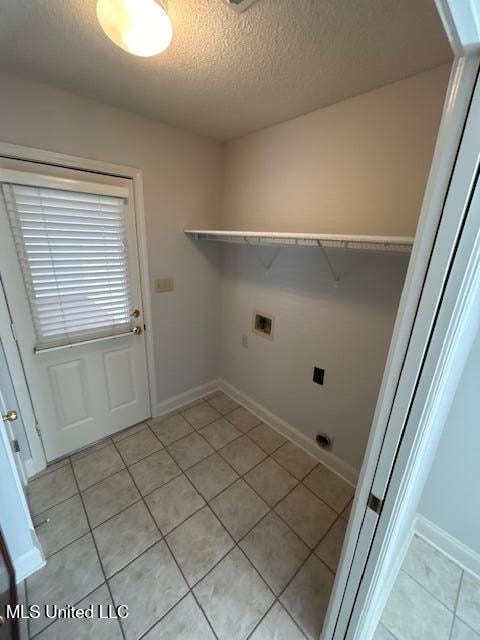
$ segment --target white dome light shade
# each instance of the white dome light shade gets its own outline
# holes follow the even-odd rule
[[[171,22],[164,8],[155,0],[97,0],[97,17],[102,28],[106,34],[114,43],[127,52],[138,56],[147,57],[156,55],[167,49],[172,39],[173,31]]]

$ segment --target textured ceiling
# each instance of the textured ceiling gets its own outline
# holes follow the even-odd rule
[[[105,36],[96,19],[95,0],[0,0],[0,67],[10,72],[22,74],[129,110],[220,139],[233,138],[415,74],[448,61],[450,53],[432,0],[260,0],[244,13],[237,14],[220,0],[169,0],[169,10],[174,26],[174,40],[168,51],[154,58],[144,59],[131,56],[113,45]]]

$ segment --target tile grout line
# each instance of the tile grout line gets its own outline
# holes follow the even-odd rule
[[[271,605],[256,624],[250,633],[246,636],[246,640],[251,639],[257,630],[268,615],[277,603],[290,619],[299,631],[303,637],[307,640],[307,637],[303,630],[296,621],[277,596],[276,597]]]
[[[203,576],[195,585],[204,580],[225,558],[236,546],[242,554],[253,568],[270,591],[274,595],[274,600],[270,607],[267,610],[258,623],[260,623],[277,601],[281,604],[281,606],[285,609],[284,605],[280,601],[280,597],[286,590],[291,582],[303,566],[314,552],[302,539],[309,552],[298,568],[289,580],[278,596],[274,592],[266,580],[240,545],[240,544],[258,525],[262,521],[271,513],[275,513],[271,507],[269,510],[237,541],[231,536],[235,544],[233,548]],[[223,528],[227,529],[211,506],[208,504],[211,510]],[[286,609],[288,614],[294,621],[297,626],[300,625]],[[289,527],[296,537],[301,539],[296,532],[295,532]],[[327,566],[327,570],[331,571]],[[255,632],[253,629],[251,633]]]
[[[314,467],[300,480],[294,476],[277,460],[273,458],[273,454],[290,441],[282,435],[277,434],[285,440],[274,449],[269,452],[265,451],[253,438],[248,435],[255,428],[262,424],[261,419],[257,424],[252,426],[245,432],[242,431],[226,417],[243,405],[239,405],[234,409],[224,414],[220,412],[208,402],[208,398],[201,399],[192,406],[197,406],[203,401],[216,410],[219,415],[212,420],[198,428],[193,425],[181,412],[181,407],[165,416],[165,420],[174,415],[181,415],[193,430],[192,432],[165,446],[158,435],[154,432],[149,423],[145,420],[145,430],[150,431],[163,447],[157,451],[150,452],[145,456],[129,465],[127,465],[117,445],[120,442],[143,432],[142,429],[137,432],[119,440],[117,442],[110,438],[110,442],[104,445],[109,446],[113,445],[118,454],[125,465],[125,467],[100,480],[95,484],[85,488],[83,491],[90,489],[96,485],[126,470],[138,492],[140,497],[134,502],[112,516],[103,521],[93,528],[97,528],[103,524],[139,502],[142,501],[160,534],[160,540],[164,540],[182,575],[188,588],[187,594],[186,594],[158,620],[155,622],[154,626],[191,592],[195,600],[205,616],[210,627],[211,624],[204,611],[193,592],[194,587],[200,582],[206,578],[218,565],[237,547],[248,562],[266,585],[269,591],[273,593],[274,601],[257,623],[254,628],[248,635],[252,635],[263,619],[277,602],[293,621],[296,626],[300,626],[280,601],[281,597],[295,577],[311,557],[313,555],[327,568],[330,573],[334,573],[315,553],[315,549],[328,534],[331,529],[340,518],[351,501],[350,500],[340,514],[333,509],[305,485],[303,484],[303,480],[321,463],[312,457],[315,462]],[[305,544],[305,542],[274,509],[300,484],[313,496],[335,512],[336,518],[317,543],[312,549],[308,543],[306,546],[309,552],[307,556],[289,580],[286,585],[278,596],[274,594],[268,584],[249,558],[240,546],[240,544],[263,519],[273,512],[292,532],[296,538],[300,540]],[[219,522],[221,527],[226,530],[234,545],[210,570],[191,587],[185,578],[184,574],[179,565],[175,556],[166,540],[166,537],[190,518],[201,510],[208,506],[209,510]],[[179,473],[175,476],[149,492],[143,495],[135,481],[130,470],[132,466],[163,450],[164,450],[171,459],[178,465],[168,449],[168,447],[194,434],[198,433],[203,440],[213,449],[212,453],[185,469],[180,468]],[[179,523],[170,531],[164,535],[153,516],[145,499],[147,497],[160,488],[165,486],[183,474],[189,483],[205,502],[205,504]],[[237,542],[232,536],[212,507],[210,503],[227,490],[241,478],[252,491],[267,507],[267,511]],[[272,506],[266,503],[256,490],[248,482],[245,477],[248,473],[270,458],[295,480],[295,485],[279,500]],[[198,490],[188,476],[186,472],[198,465],[217,453],[223,461],[233,470],[237,477],[229,484],[209,500],[206,499],[202,492]],[[221,453],[220,451],[243,436],[247,436],[248,440],[261,450],[264,456],[258,463],[243,473],[239,473]],[[239,431],[239,435],[235,438],[218,449],[213,446],[200,431],[204,429],[222,418]],[[122,567],[107,579],[93,535],[93,531],[85,506],[82,493],[79,489],[71,458],[66,462],[59,470],[66,466],[70,463],[75,481],[85,514],[86,514],[90,533],[94,542],[96,550],[105,580],[107,584],[110,579],[128,566],[152,547],[160,541],[156,541],[130,562]],[[108,589],[113,602],[113,596],[108,585]],[[42,513],[52,508],[58,505],[52,505]],[[92,454],[86,454],[78,459],[87,457]],[[268,429],[272,429],[269,425],[265,423]],[[62,502],[75,497],[71,496]],[[68,543],[71,544],[80,538]],[[66,549],[67,545],[61,549]],[[59,553],[59,549],[54,553]]]
[[[297,481],[297,485],[301,483],[304,488],[316,498],[320,500],[325,505],[339,516],[347,508],[351,501],[351,499],[340,513],[340,514],[307,486],[303,483],[306,477],[312,473],[321,463],[311,456],[315,463],[314,467],[310,470],[300,480],[295,476],[279,461],[273,457],[273,454],[286,444],[291,443],[297,446],[293,442],[285,438],[286,441],[280,445],[270,453],[267,452],[248,435],[252,430],[261,424],[266,424],[261,421],[257,424],[250,428],[245,432],[240,431],[240,435],[229,443],[216,450],[200,432],[203,429],[219,419],[217,418],[198,429],[183,415],[180,407],[177,412],[182,416],[194,430],[194,432],[198,433],[207,443],[210,446],[214,449],[214,452],[190,466],[182,470],[184,473],[207,458],[213,456],[215,452],[221,456],[223,460],[229,464],[238,475],[242,478],[248,473],[258,466],[268,458],[270,458],[280,466],[285,471]],[[254,444],[261,449],[262,452],[265,453],[265,457],[243,474],[239,473],[225,457],[221,452],[224,449],[243,436],[246,436]],[[223,416],[231,425],[238,429],[234,423],[229,421],[227,416],[237,409],[234,409]],[[169,445],[170,446],[192,435],[194,435],[191,433],[177,440]],[[239,404],[237,408],[244,407],[248,412],[248,409]],[[266,426],[273,430],[268,424]],[[168,447],[166,447],[167,451]]]
[[[309,550],[315,551],[316,547],[326,536],[334,525],[339,519],[344,519],[339,515],[337,513],[337,517],[320,539],[316,546],[312,548],[309,544],[306,543],[283,517],[274,510],[278,505],[281,502],[302,482],[297,480],[297,484],[284,495],[281,499],[276,502],[274,506],[270,506],[262,497],[248,482],[244,476],[256,467],[253,467],[242,476],[237,473],[235,469],[222,457],[222,459],[238,476],[229,484],[211,498],[207,499],[202,493],[200,489],[195,486],[186,472],[192,469],[217,453],[216,451],[215,453],[210,455],[191,466],[184,471],[180,470],[178,474],[161,485],[150,491],[148,493],[142,494],[132,476],[132,479],[139,493],[140,497],[130,504],[120,510],[106,519],[91,527],[87,512],[86,514],[87,522],[91,531],[92,531],[102,526],[117,516],[121,514],[136,504],[172,482],[172,481],[177,479],[183,474],[193,487],[194,490],[201,496],[205,503],[200,507],[194,511],[165,534],[161,533],[163,538],[164,537],[169,534],[183,524],[184,522],[204,508],[206,505],[210,505],[211,502],[224,493],[236,483],[240,480],[244,481],[250,489],[254,492],[256,496],[264,502],[268,508],[267,512],[256,524],[260,523],[268,513],[272,512],[279,517],[286,526],[306,545]],[[126,470],[130,469],[126,465],[125,467],[95,484],[98,484]],[[71,541],[65,546],[51,554],[49,557],[52,557],[65,548],[83,536],[79,536],[79,538]],[[82,493],[80,491],[79,494],[75,494],[69,498],[67,498],[64,502],[73,498]],[[268,456],[254,466],[258,466],[270,456]],[[250,530],[239,540],[241,540],[252,530]],[[130,564],[133,560],[122,567],[124,568]],[[138,556],[139,558],[144,552],[144,551]],[[130,471],[128,475],[132,475]],[[88,487],[85,491],[92,487]],[[116,575],[117,572],[111,576]],[[154,517],[155,525],[156,521]],[[83,506],[83,499],[82,504]]]
[[[453,632],[455,624],[455,620],[457,616],[456,613],[460,596],[460,594],[463,582],[465,572],[462,568],[461,576],[460,577],[458,589],[456,594],[453,612],[453,617],[450,630],[449,636],[449,640],[452,640],[453,636]]]
[[[256,490],[255,488],[251,486],[245,476],[268,459],[269,457],[272,461],[276,462],[272,455],[265,452],[265,457],[242,475],[233,467],[230,462],[221,455],[220,452],[223,447],[215,451],[193,465],[183,470],[179,467],[180,471],[177,475],[153,490],[143,495],[134,481],[134,483],[138,491],[140,496],[137,500],[106,519],[93,526],[91,525],[87,510],[85,509],[88,524],[91,531],[101,526],[121,513],[122,513],[132,506],[156,491],[181,475],[185,475],[196,492],[200,494],[207,504],[209,504],[216,498],[229,489],[230,487],[241,479],[246,483],[259,499],[260,499],[269,507],[269,511],[274,511],[274,512],[290,530],[306,544],[306,543],[290,525],[287,521],[284,520],[282,516],[275,511],[275,510],[279,503],[283,501],[291,492],[301,484],[310,493],[328,507],[334,511],[331,507],[315,494],[307,487],[303,484],[303,480],[299,480],[280,464],[285,471],[297,482],[279,501],[277,501],[273,507],[268,504]],[[209,500],[207,500],[200,490],[195,487],[186,472],[192,469],[207,459],[214,456],[215,454],[219,454],[224,462],[237,474],[237,478]],[[37,517],[47,512],[51,509],[79,495],[83,506],[83,492],[91,489],[97,485],[128,469],[132,466],[162,450],[155,451],[149,454],[140,460],[137,461],[128,466],[127,465],[122,455],[114,442],[112,442],[123,463],[125,466],[118,470],[114,471],[108,476],[89,486],[84,489],[80,490],[73,465],[72,465],[72,471],[78,491],[78,492],[71,496],[40,513]],[[336,512],[337,516],[326,532],[321,538],[313,550],[318,546],[336,522],[342,515]],[[195,513],[203,508],[204,505],[186,518],[172,529],[172,531],[182,524]],[[52,554],[48,557],[52,557],[57,553],[71,544],[74,540]],[[133,434],[127,437],[132,437],[138,434]],[[165,448],[166,453],[170,455],[167,449]],[[312,549],[308,543],[307,548]],[[203,435],[199,434],[203,438],[205,439]],[[92,454],[87,454],[85,457]],[[307,473],[305,477],[310,474]],[[132,478],[130,471],[129,474]],[[105,446],[111,446],[110,444]],[[79,536],[78,540],[82,536]],[[261,520],[265,517],[264,515]],[[279,448],[281,448],[282,444]]]
[[[78,600],[73,603],[75,607],[83,600],[89,597],[97,590],[105,584],[109,591],[112,602],[114,602],[113,598],[107,583],[108,582],[105,576],[98,551],[94,541],[93,532],[90,530],[84,534],[64,547],[64,549],[78,541],[89,536],[91,537],[94,544],[97,555],[97,559],[105,579],[102,583],[98,585],[93,589],[84,595]],[[44,627],[35,634],[30,636],[30,629],[28,636],[29,640],[34,640],[32,639],[37,637],[49,628],[53,626],[59,619],[52,620]],[[28,604],[28,598],[27,601]]]
[[[274,600],[271,606],[277,601],[283,606],[279,599],[280,597],[288,587],[290,583],[306,562],[310,558],[314,551],[307,543],[306,546],[309,552],[304,560],[301,564],[296,572],[292,576],[278,597],[276,595],[271,588],[257,568],[255,566],[239,544],[242,540],[248,536],[251,531],[270,513],[273,512],[273,509],[267,505],[259,495],[258,495],[253,488],[252,490],[264,503],[268,508],[267,512],[262,517],[259,521],[255,522],[249,530],[237,541],[234,539],[232,535],[225,526],[220,519],[214,510],[210,505],[209,501],[207,501],[202,497],[205,501],[205,504],[200,507],[194,512],[187,517],[180,523],[175,526],[168,534],[163,535],[163,534],[148,506],[144,500],[146,507],[160,532],[166,545],[175,561],[181,573],[184,578],[188,588],[192,593],[192,595],[204,614],[210,626],[212,626],[209,619],[194,593],[194,588],[210,574],[235,548],[238,548],[242,555],[247,559],[248,563],[252,566],[263,582],[266,586],[269,591],[273,594]],[[176,529],[182,525],[186,522],[198,512],[206,507],[208,507],[210,511],[218,521],[220,525],[228,534],[232,540],[234,544],[218,561],[191,587],[186,579],[182,569],[181,568],[174,553],[173,552],[166,538]],[[197,493],[198,491],[190,479],[185,472],[187,469],[182,472],[185,477],[190,484]],[[301,540],[297,533],[285,522],[286,526],[290,529],[297,538]],[[212,500],[225,491],[232,485],[230,485],[217,494]],[[300,624],[294,619],[287,610],[288,615],[292,618],[297,626]],[[232,484],[233,484],[244,477],[240,475]],[[319,561],[326,566],[328,570],[332,573],[329,567],[319,559]],[[288,495],[300,482],[300,481],[286,494]],[[144,551],[140,555],[135,558],[132,562],[140,557],[146,552]],[[159,620],[152,626],[155,626],[161,620]],[[277,513],[276,515],[283,521],[283,517],[282,519]],[[205,458],[204,459],[195,464],[198,464],[207,458]],[[132,476],[132,480],[137,487],[134,480]],[[271,607],[270,607],[264,615],[266,614]],[[193,467],[197,465],[191,465],[193,466],[188,468]],[[207,457],[211,457],[213,454]],[[129,470],[128,466],[127,468],[128,472]],[[305,541],[301,541],[305,544]],[[120,456],[122,454],[119,452]],[[227,464],[229,464],[227,460]]]
[[[465,574],[465,570],[463,568],[462,570],[458,588],[455,600],[454,609],[454,614],[456,617],[457,613],[457,610],[459,601],[464,579]]]
[[[198,601],[183,572],[179,564],[166,539],[166,535],[164,535],[152,513],[146,501],[142,495],[136,483],[134,478],[130,472],[129,468],[127,466],[127,470],[133,483],[142,497],[142,501],[160,534],[161,538],[164,542],[175,563],[183,578],[187,587],[187,593],[184,597],[190,592],[194,598],[206,619],[214,634],[216,640],[218,640],[218,637],[213,628],[205,612]],[[173,605],[165,615],[177,605],[180,600]],[[161,617],[151,628],[158,624],[164,616]],[[121,453],[119,450],[119,454],[121,457]],[[146,552],[145,551],[140,554],[141,555]],[[137,556],[136,560],[140,556]],[[149,632],[147,630],[145,633]]]
[[[156,621],[149,627],[139,636],[138,640],[141,640],[145,638],[147,634],[151,631],[165,619],[174,609],[190,595],[193,596],[189,588],[186,593],[173,605]],[[215,640],[218,640],[217,636],[215,634]]]
[[[166,449],[165,445],[161,441],[157,435],[151,430],[148,424],[146,424],[145,429],[141,430],[122,439],[117,442],[112,442],[112,444],[115,448],[118,454],[121,455],[122,460],[124,463],[125,467],[132,466],[137,463],[142,461],[154,454]],[[125,462],[124,456],[122,456],[118,447],[118,442],[124,442],[131,438],[141,435],[144,431],[148,431],[159,443],[162,446],[158,449],[154,450],[134,461],[129,465]]]
[[[218,636],[214,628],[212,623],[206,613],[202,605],[194,592],[194,587],[190,587],[190,585],[179,563],[168,542],[165,537],[165,543],[184,580],[186,584],[188,589],[187,593],[191,593],[191,594],[200,610],[201,610],[215,638],[219,640]],[[198,581],[194,586],[200,582]]]
[[[307,487],[303,484],[303,480],[298,480],[294,475],[290,474],[297,482],[284,496],[271,507],[245,478],[245,476],[269,458],[275,461],[275,459],[270,455],[268,455],[242,475],[240,474],[240,478],[249,486],[259,499],[260,499],[268,506],[270,510],[274,512],[295,535],[304,542],[308,548],[314,551],[330,530],[339,518],[341,518],[341,514],[339,514],[331,507],[315,494]],[[325,505],[336,514],[336,517],[325,533],[319,540],[313,548],[306,542],[276,510],[277,506],[291,494],[300,484],[303,487],[317,499]],[[230,463],[226,459],[222,457],[229,465]],[[283,466],[282,468],[289,473]]]
[[[82,495],[80,491],[79,491],[82,504],[85,514],[87,518],[87,522],[89,526],[89,532],[97,555],[97,559],[100,566],[109,595],[112,603],[115,605],[115,601],[109,585],[103,565],[102,561],[91,525]],[[126,640],[126,635],[120,620],[118,620],[119,626],[123,639]],[[74,473],[75,480],[77,484],[77,488],[79,489],[78,483]]]
[[[78,541],[86,535],[87,535],[89,531],[87,531],[87,532],[80,535],[74,539],[70,541],[62,547],[58,549],[54,552],[47,556],[45,556],[45,560],[46,562],[62,551],[63,551],[72,544]],[[88,521],[87,519],[87,526],[89,526]],[[83,509],[83,504],[82,507]]]
[[[28,579],[29,578],[25,579],[25,600],[28,608],[29,604],[28,585]],[[30,627],[30,616],[28,616],[27,619],[27,640],[30,640],[31,636]]]
[[[49,629],[61,618],[53,620],[45,627],[32,636],[29,633],[28,638],[29,640],[33,640],[34,638],[38,638],[38,636],[48,629]],[[74,608],[83,600],[89,597],[97,590],[103,586],[107,582],[103,582],[85,595],[73,604]],[[86,537],[88,533],[81,537]],[[68,603],[69,605],[72,603]]]
[[[70,455],[67,455],[62,458],[47,464],[47,466],[41,471],[34,475],[30,478],[28,478],[28,484],[35,482],[42,479],[47,476],[67,466],[70,462]],[[55,469],[51,468],[55,465],[65,460],[65,464]]]
[[[234,541],[234,547],[227,552],[204,576],[195,583],[195,586],[209,575],[225,558],[236,547],[238,547],[241,553],[246,557],[248,561],[253,567],[262,580],[267,586],[267,587],[273,594],[274,598],[274,602],[272,605],[278,600],[283,608],[283,604],[280,602],[280,598],[297,574],[312,555],[314,555],[327,569],[331,573],[335,574],[326,563],[321,560],[315,553],[315,548],[310,547],[292,528],[288,523],[284,521],[282,517],[273,510],[256,492],[252,487],[252,491],[265,503],[268,508],[267,512],[237,541],[233,537],[212,507],[208,501],[204,506],[208,506],[223,528],[227,531]],[[241,548],[239,543],[247,537],[258,525],[258,524],[272,512],[284,523],[295,536],[297,538],[306,546],[309,552],[305,559],[291,577],[281,592],[278,597],[273,591],[257,568],[255,566],[243,549]],[[286,498],[301,482],[300,480],[282,499]],[[299,626],[299,624],[287,610],[288,615],[292,618],[297,626]],[[317,544],[319,544],[327,534],[330,529],[328,529]],[[212,500],[229,488],[227,487],[218,494]],[[187,476],[187,478],[196,491],[196,488]],[[185,518],[181,524],[185,523],[190,517]],[[341,517],[338,513],[334,522]],[[236,482],[240,479],[245,479],[241,476],[234,482]],[[331,526],[333,526],[333,522]]]
[[[145,428],[149,430],[159,440],[162,445],[164,449],[168,450],[168,446],[169,447],[183,439],[189,436],[193,435],[193,433],[197,433],[206,427],[212,424],[221,418],[223,418],[229,422],[233,426],[238,429],[238,428],[234,423],[229,420],[227,416],[234,412],[239,408],[244,408],[247,412],[249,409],[243,405],[234,401],[238,406],[234,409],[229,411],[225,414],[223,414],[217,410],[214,406],[210,404],[209,399],[223,393],[230,398],[230,396],[221,390],[213,396],[209,394],[203,396],[197,400],[189,407],[190,402],[185,406],[187,407],[184,412],[191,408],[197,406],[203,402],[212,408],[219,413],[219,417],[214,418],[213,420],[208,422],[204,425],[198,428],[191,422],[185,416],[182,412],[182,405],[176,409],[166,413],[164,419],[156,424],[161,424],[162,421],[166,420],[174,415],[181,415],[186,421],[193,430],[193,432],[185,435],[178,439],[168,445],[164,445],[159,436],[154,432],[149,423],[149,421],[154,421],[154,418],[148,418],[144,421],[135,424],[111,435],[101,439],[91,444],[84,448],[70,454],[60,459],[68,459],[73,469],[73,462],[82,459],[83,457],[87,457],[95,452],[87,453],[86,452],[84,456],[80,456],[77,460],[72,460],[72,456],[83,451],[87,451],[91,447],[93,447],[105,441],[105,447],[115,444],[123,440],[136,435],[143,430],[120,439],[115,442],[113,439],[117,433],[121,433],[141,424],[145,424]],[[239,436],[233,440],[240,438],[240,437],[244,436],[248,436],[248,433],[254,429],[262,424],[264,424],[271,429],[281,437],[287,440],[274,450],[270,453],[274,453],[276,451],[288,442],[292,442],[290,440],[281,434],[280,434],[269,425],[261,420],[256,416],[255,417],[260,420],[259,423],[249,428],[247,431],[243,432],[239,429]],[[249,438],[252,442],[261,448],[267,455],[272,455],[267,452],[254,441],[253,438]],[[148,455],[131,464],[136,464],[138,462],[153,454],[149,453]],[[214,448],[203,435],[204,434],[199,434],[206,440],[208,444]],[[281,463],[275,460],[283,468],[288,471]],[[33,481],[41,479],[42,475],[40,478],[35,478],[31,480]],[[318,460],[315,466],[321,464]],[[46,469],[44,472],[46,476],[49,473],[45,473]],[[111,440],[108,444],[107,440]],[[57,471],[60,469],[56,469],[53,471]],[[312,455],[311,457],[316,460]],[[101,480],[100,481],[94,484],[98,484]],[[55,465],[55,462],[51,463]]]
[[[239,436],[230,442],[216,450],[200,432],[201,428],[202,429],[209,425],[218,420],[218,418],[216,418],[211,422],[208,423],[199,429],[196,429],[194,425],[188,421],[188,419],[184,417],[180,410],[177,410],[177,414],[180,414],[192,428],[194,431],[180,438],[169,445],[165,446],[158,436],[151,429],[147,422],[145,427],[157,438],[162,446],[164,448],[153,452],[151,452],[144,457],[136,461],[128,466],[132,466],[138,462],[146,459],[158,451],[165,450],[170,456],[178,466],[178,464],[175,459],[171,454],[168,448],[174,444],[194,434],[194,433],[198,433],[213,450],[213,452],[204,458],[195,463],[189,467],[185,469],[180,468],[183,473],[192,468],[207,458],[212,456],[217,452],[228,465],[242,478],[248,473],[254,469],[258,466],[268,458],[270,458],[280,466],[285,471],[296,480],[297,480],[297,484],[302,483],[306,476],[310,474],[317,465],[322,463],[317,463],[313,469],[306,474],[302,480],[300,480],[291,474],[291,472],[282,465],[282,463],[275,459],[272,454],[276,452],[279,449],[285,444],[289,442],[287,438],[287,442],[283,443],[276,449],[270,453],[267,452],[258,445],[253,439],[248,436],[248,433],[259,425],[254,425],[256,426],[250,428],[247,432],[240,432]],[[238,472],[224,456],[219,452],[227,446],[242,436],[247,436],[251,442],[261,449],[264,454],[265,452],[265,457],[250,469],[243,474],[239,474]],[[110,443],[106,443],[104,448],[114,445],[117,452],[120,456],[125,466],[121,469],[112,472],[111,474],[89,486],[80,491],[85,491],[99,484],[105,480],[122,471],[127,468],[127,465],[117,446],[116,445],[117,443],[113,441],[111,437],[108,438],[112,441]],[[55,506],[64,502],[74,496],[69,496],[69,497],[49,507],[40,513],[44,513]],[[315,494],[305,485],[303,485],[306,489],[314,495],[330,508],[332,507],[323,501],[320,497]],[[76,474],[75,473],[73,465],[73,462],[76,462],[77,460],[72,460],[70,455],[69,457],[69,462],[71,467],[72,473]],[[97,452],[95,451],[88,453],[78,459],[79,460],[85,458]],[[130,435],[126,437],[119,441],[138,435],[137,433]],[[56,471],[60,471],[60,469],[64,468],[68,463],[65,466],[55,470],[52,473]],[[89,446],[94,446],[98,443],[95,443]],[[229,423],[234,427],[233,423]],[[98,441],[103,443],[103,440]],[[240,408],[243,405],[239,405]],[[141,434],[141,431],[137,432]],[[141,422],[137,424],[142,424]],[[137,426],[136,424],[132,426]],[[127,427],[128,429],[132,427]],[[37,478],[38,480],[42,478]],[[262,424],[261,422],[258,424]],[[231,413],[233,412],[228,412]],[[41,514],[36,514],[39,515]],[[248,485],[248,481],[247,482]]]
[[[425,586],[415,577],[411,575],[406,570],[401,567],[399,573],[401,571],[418,586],[444,608],[455,616],[455,609],[452,609],[435,594],[431,591]],[[462,579],[459,583],[461,584]],[[463,573],[462,578],[463,580]]]
[[[180,472],[175,477],[144,495],[143,495],[134,481],[135,486],[139,492],[140,498],[117,513],[111,516],[105,520],[97,524],[93,528],[95,529],[121,513],[140,500],[150,495],[162,487],[166,485],[183,474],[193,486],[194,490],[200,494],[207,504],[208,504],[241,479],[250,487],[257,497],[269,507],[269,510],[274,511],[275,513],[290,530],[306,544],[309,549],[315,550],[316,546],[320,543],[341,515],[339,514],[307,487],[303,484],[303,480],[299,480],[279,463],[278,463],[297,483],[272,507],[265,502],[261,495],[257,492],[255,488],[251,486],[245,478],[246,475],[264,462],[269,458],[275,462],[276,462],[275,458],[270,454],[265,453],[265,457],[243,474],[239,474],[237,470],[233,467],[229,461],[221,455],[221,451],[226,445],[220,449],[215,450],[210,454],[184,470],[179,466]],[[283,517],[274,510],[292,491],[300,485],[300,484],[313,496],[324,504],[330,509],[335,512],[337,516],[332,524],[318,542],[313,548],[301,538],[298,534]],[[206,499],[189,478],[186,472],[192,469],[216,454],[220,455],[223,461],[239,476],[231,483],[221,491],[209,500]],[[111,475],[97,482],[96,485],[92,485],[82,491],[86,491],[117,474],[129,469],[121,453],[115,443],[113,444],[125,465],[125,467],[118,471],[113,472]],[[191,514],[180,523],[173,528],[175,529],[195,513],[203,508],[204,505]],[[143,460],[159,452],[156,451],[143,458]],[[167,448],[165,448],[167,454],[171,456]],[[310,472],[305,475],[303,479],[308,476]],[[204,440],[205,439],[203,435],[199,434]],[[138,462],[136,462],[129,466],[132,466]],[[174,458],[172,458],[177,465],[178,466]],[[193,434],[188,434],[186,437]],[[284,445],[282,444],[279,448]],[[130,470],[129,475],[131,476]]]
[[[29,505],[30,512],[32,518],[37,518],[44,514],[51,509],[60,505],[78,494],[78,488],[75,493],[55,503],[36,514],[32,514],[30,502]],[[66,465],[49,473],[44,476],[37,478],[34,482],[37,480],[42,480],[44,477],[65,469]],[[73,468],[70,463],[70,467],[73,476]],[[27,494],[28,492],[28,486],[27,488]]]

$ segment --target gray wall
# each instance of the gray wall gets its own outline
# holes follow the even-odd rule
[[[223,378],[302,432],[313,441],[317,432],[326,431],[334,439],[332,452],[358,472],[364,453],[408,261],[396,255],[367,255],[329,251],[329,256],[342,279],[335,288],[320,250],[297,248],[283,249],[269,272],[258,261],[258,252],[268,254],[268,249],[258,250],[226,246],[222,300]],[[222,221],[224,228],[262,230],[338,233],[414,235],[430,165],[450,70],[448,65],[441,67],[230,142],[226,146],[224,211]],[[254,308],[276,316],[275,339],[270,341],[250,333]],[[313,365],[326,368],[325,386],[312,383]],[[242,334],[251,336],[248,350],[241,346]]]
[[[218,227],[221,208],[223,165],[223,150],[220,144],[209,139],[32,81],[0,72],[0,140],[4,141],[138,168],[143,172],[145,208],[150,275],[152,279],[173,276],[175,280],[175,292],[163,294],[152,293],[153,330],[159,402],[207,382],[218,375],[218,353],[215,326],[218,304],[219,276],[214,258],[215,246],[206,254],[198,252],[182,231],[186,228]]]
[[[219,261],[218,247],[208,243],[197,245],[185,237],[182,229],[226,227],[279,230],[360,233],[414,233],[448,79],[448,66],[422,74],[224,145],[34,82],[0,73],[0,140],[138,167],[143,170],[149,259],[151,278],[174,276],[175,292],[152,297],[159,402],[217,377],[221,372],[224,378],[310,437],[320,430],[329,432],[334,439],[334,453],[356,470],[360,468],[405,273],[406,260],[398,256],[348,255],[343,251],[331,256],[341,276],[339,287],[334,289],[320,251],[305,249],[283,250],[269,274],[258,262],[255,255],[232,246],[224,247],[224,278]],[[248,350],[241,347],[241,335],[250,332],[251,314],[256,307],[276,315],[276,333],[273,343],[252,336]],[[326,386],[312,385],[313,364],[326,368]]]
[[[427,481],[418,511],[423,516],[480,555],[480,331],[475,340],[465,367],[444,428],[434,462]]]
[[[370,234],[375,235],[414,235],[438,128],[451,65],[445,65],[413,77],[394,83],[227,143],[225,162],[225,201],[222,222],[225,229],[249,229],[269,231]]]
[[[330,259],[340,277],[338,285],[333,280],[319,248],[283,248],[268,272],[257,257],[271,258],[270,249],[246,248],[229,245],[225,250],[222,306],[222,348],[223,378],[299,430],[313,441],[317,432],[328,432],[333,440],[332,453],[351,466],[354,473],[360,469],[367,441],[408,260],[405,256],[328,251]],[[252,316],[255,309],[276,316],[273,342],[252,333]],[[314,365],[326,370],[324,386],[313,383],[312,378]],[[245,333],[249,339],[248,348],[242,347],[241,338]]]

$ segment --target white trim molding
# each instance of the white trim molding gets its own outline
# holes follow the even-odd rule
[[[42,552],[39,546],[35,545],[32,549],[20,557],[15,560],[15,578],[17,585],[47,564],[46,563]]]
[[[147,238],[143,186],[143,175],[141,170],[137,168],[60,153],[37,148],[28,147],[0,141],[0,157],[15,160],[96,173],[108,176],[115,176],[131,179],[133,186],[139,266],[144,321],[146,326],[145,339],[150,399],[150,412],[153,417],[157,411],[157,389],[153,334],[153,324],[151,303],[150,280],[147,249]],[[32,452],[32,461],[28,466],[28,472],[36,473],[45,468],[45,459],[42,447],[36,447]],[[36,442],[38,438],[33,422],[28,437],[30,441]]]
[[[181,393],[158,403],[156,412],[151,416],[154,418],[160,417],[187,404],[203,398],[217,391],[221,390],[221,383],[220,379],[216,379]]]
[[[465,570],[480,578],[480,555],[475,551],[428,519],[418,513],[415,522],[415,533],[447,556],[454,562]]]
[[[462,56],[472,53],[479,49],[480,41],[480,6],[477,0],[436,0],[436,5],[446,33],[455,55]]]
[[[160,417],[187,404],[206,397],[217,391],[223,391],[239,404],[247,409],[270,427],[295,444],[354,487],[355,488],[359,472],[337,456],[320,448],[296,427],[290,424],[266,408],[258,402],[223,379],[216,379],[158,403],[155,417]]]
[[[309,438],[296,427],[290,424],[266,408],[258,402],[229,383],[221,379],[220,384],[220,388],[226,393],[275,430],[298,446],[342,478],[355,488],[358,477],[358,471],[340,458],[332,453],[320,448]]]

